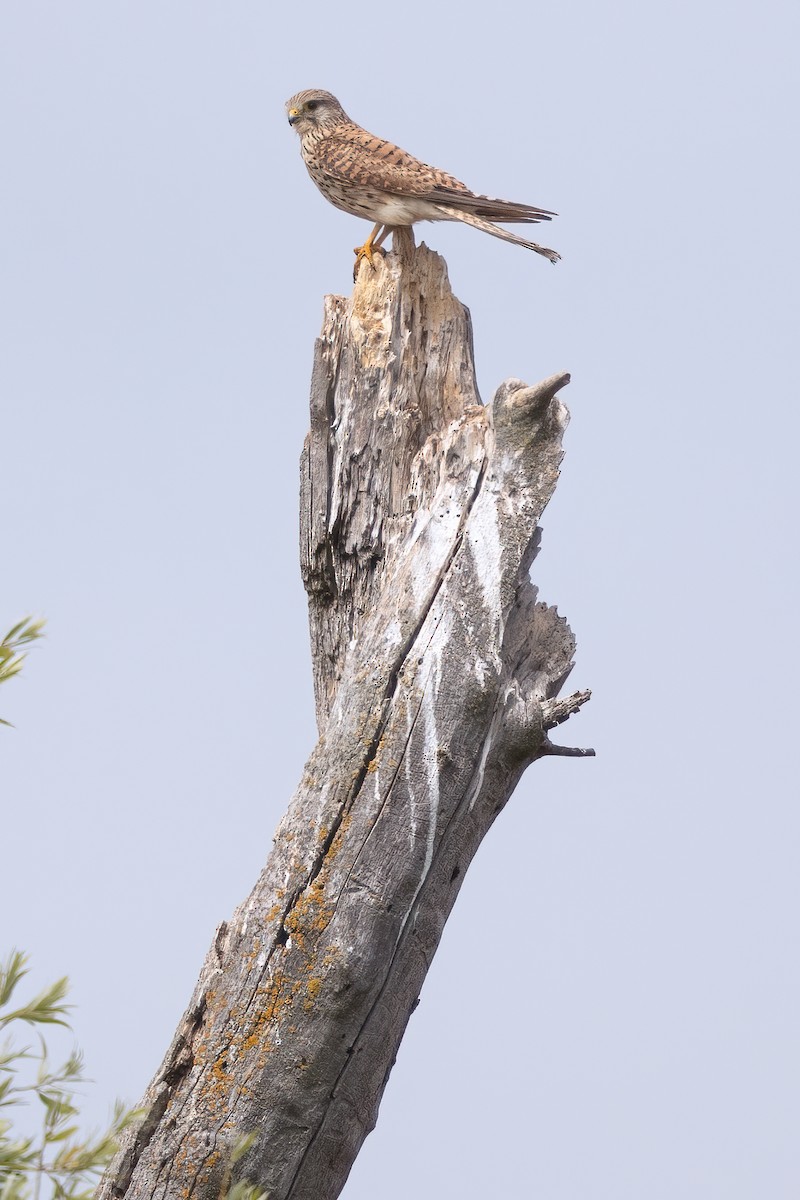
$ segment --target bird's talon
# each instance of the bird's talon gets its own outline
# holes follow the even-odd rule
[[[361,246],[353,249],[356,256],[353,272],[354,282],[357,278],[360,264],[363,260],[367,260],[370,266],[374,271],[376,269],[374,259],[375,253],[384,254],[383,249],[368,242]]]

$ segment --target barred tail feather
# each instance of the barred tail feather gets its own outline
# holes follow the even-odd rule
[[[445,219],[461,221],[487,233],[514,244],[520,245],[548,258],[550,262],[555,263],[560,260],[560,254],[553,250],[524,239],[510,232],[471,212],[465,212],[458,208],[439,203],[435,206]]]

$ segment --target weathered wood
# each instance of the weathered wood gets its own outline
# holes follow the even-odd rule
[[[328,298],[313,371],[310,428],[301,464],[301,560],[308,591],[319,737],[257,885],[227,925],[220,926],[186,1015],[145,1099],[151,1113],[109,1170],[99,1195],[141,1198],[216,1196],[225,1186],[231,1147],[246,1133],[256,1139],[233,1173],[262,1187],[271,1199],[322,1200],[338,1196],[365,1135],[372,1129],[396,1051],[470,860],[528,764],[558,750],[546,734],[588,699],[587,692],[559,702],[554,699],[572,667],[574,640],[565,620],[537,599],[528,572],[537,548],[537,522],[556,485],[568,413],[557,394],[570,378],[561,373],[532,388],[510,379],[483,408],[475,386],[469,315],[450,292],[444,260],[403,235],[374,272],[364,263],[352,299]]]

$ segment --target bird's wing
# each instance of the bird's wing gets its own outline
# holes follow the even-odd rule
[[[425,198],[458,210],[462,213],[472,215],[490,221],[497,221],[513,223],[533,223],[550,220],[556,213],[535,206],[507,201],[475,194],[467,190],[455,191],[440,186],[434,188]]]
[[[400,196],[413,196],[423,199],[434,198],[434,192],[441,190],[441,199],[468,196],[469,192],[465,185],[454,177],[422,162],[397,146],[354,125],[340,128],[315,144],[312,154],[314,167],[343,182]]]
[[[317,143],[313,151],[314,167],[344,183],[377,190],[397,196],[413,196],[418,199],[448,205],[460,211],[486,220],[516,223],[533,223],[550,220],[555,213],[534,206],[506,201],[475,194],[456,178],[419,160],[392,143],[381,139],[354,124],[337,130]]]

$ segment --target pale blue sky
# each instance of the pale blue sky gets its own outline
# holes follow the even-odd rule
[[[577,686],[592,686],[595,698],[562,739],[597,746],[596,761],[549,761],[530,770],[472,867],[403,1045],[381,1112],[344,1194],[347,1200],[492,1196],[579,1200],[788,1200],[800,1190],[800,970],[798,963],[797,609],[798,55],[800,11],[795,3],[619,3],[435,7],[150,0],[5,0],[0,7],[0,407],[2,414],[0,626],[31,612],[48,617],[48,639],[0,699],[16,730],[0,732],[4,856],[0,888],[0,950],[17,943],[34,954],[37,981],[70,973],[78,1034],[96,1082],[86,1107],[99,1120],[116,1094],[135,1102],[160,1062],[216,926],[249,891],[315,738],[304,598],[297,563],[297,464],[305,431],[311,356],[326,292],[349,292],[352,252],[368,226],[327,206],[308,180],[282,105],[299,88],[328,87],[358,122],[487,192],[558,210],[545,240],[564,255],[558,267],[462,226],[421,226],[417,235],[446,256],[455,292],[472,309],[480,386],[486,400],[503,377],[572,372],[567,456],[533,576],[578,633]]]

